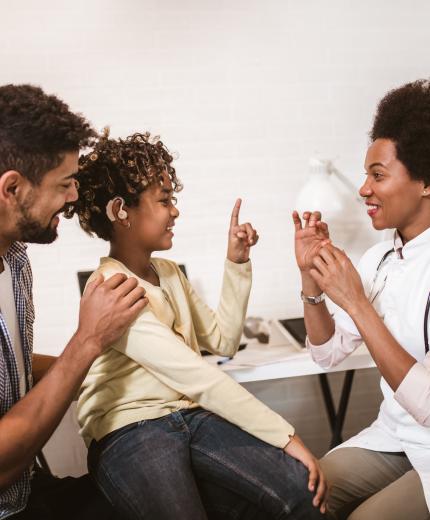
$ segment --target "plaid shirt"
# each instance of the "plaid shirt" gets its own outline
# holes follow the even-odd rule
[[[34,310],[32,298],[32,276],[30,264],[26,252],[26,246],[22,243],[16,242],[9,249],[4,258],[10,267],[12,278],[15,304],[21,337],[27,381],[27,392],[30,388],[32,369],[31,363],[32,353]],[[0,418],[20,399],[18,370],[9,332],[3,316],[0,311]],[[24,509],[30,493],[30,469],[27,469],[10,487],[0,493],[0,519],[8,517]]]

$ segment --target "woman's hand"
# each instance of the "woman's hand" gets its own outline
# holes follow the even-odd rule
[[[237,199],[232,212],[228,237],[228,243],[227,258],[234,263],[244,263],[249,260],[250,248],[258,242],[259,237],[256,231],[250,223],[239,224],[239,215],[241,203],[241,199]]]
[[[313,258],[313,267],[310,271],[310,275],[323,291],[328,295],[331,300],[350,314],[352,310],[358,305],[362,303],[368,303],[360,276],[345,252],[336,247],[331,244],[329,244],[320,249],[319,253]]]
[[[315,494],[312,503],[314,507],[319,507],[321,513],[325,513],[326,509],[326,503],[328,495],[328,487],[318,461],[304,444],[296,433],[284,449],[286,453],[303,464],[309,470],[309,476],[308,489]]]
[[[321,221],[321,213],[317,211],[311,213],[308,211],[303,214],[303,219],[305,223],[304,227],[297,211],[294,211],[292,215],[295,228],[295,250],[297,265],[302,273],[307,273],[314,267],[313,260],[323,246],[330,243],[328,227],[326,223]]]

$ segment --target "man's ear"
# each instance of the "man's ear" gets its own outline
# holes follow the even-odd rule
[[[3,173],[0,177],[0,203],[5,204],[11,203],[15,201],[18,194],[24,187],[25,179],[18,171],[14,170],[10,170]]]

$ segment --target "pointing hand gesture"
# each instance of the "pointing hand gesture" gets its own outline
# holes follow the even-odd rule
[[[227,258],[234,263],[244,263],[249,260],[250,250],[251,247],[256,244],[259,238],[257,233],[250,223],[239,224],[239,215],[242,199],[237,199],[232,212],[229,231],[228,240]]]

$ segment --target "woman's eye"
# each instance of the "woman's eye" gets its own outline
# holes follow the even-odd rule
[[[378,172],[374,172],[373,174],[373,178],[374,176],[375,180],[379,180],[382,179],[383,176],[384,175]]]

